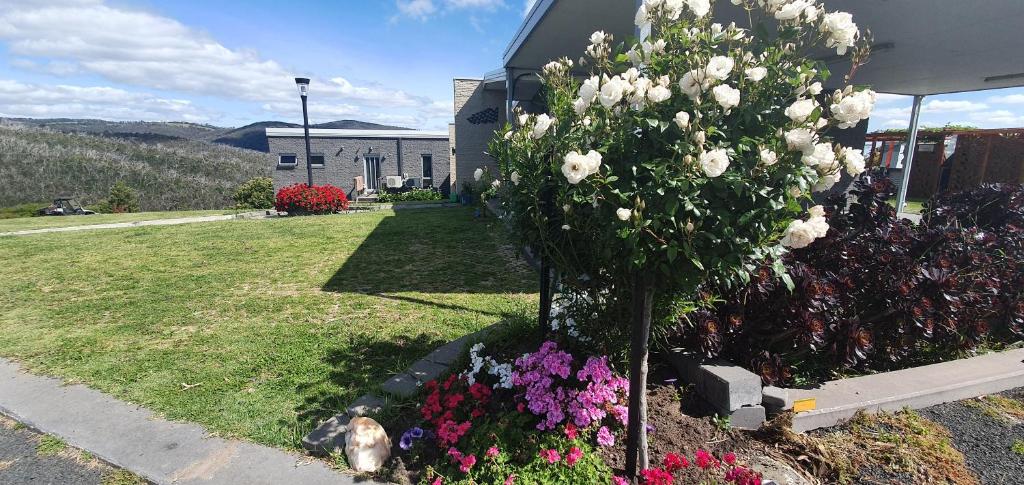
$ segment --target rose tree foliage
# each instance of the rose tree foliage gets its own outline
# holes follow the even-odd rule
[[[819,208],[806,211],[812,192],[831,188],[844,168],[854,175],[864,170],[860,152],[835,146],[821,133],[828,128],[849,128],[869,116],[876,96],[870,90],[851,87],[820,97],[829,70],[807,57],[812,48],[830,47],[842,54],[857,43],[859,32],[846,13],[827,13],[812,0],[732,1],[750,13],[750,28],[715,24],[708,14],[712,6],[707,0],[646,0],[637,15],[636,24],[655,33],[644,41],[614,47],[611,36],[597,31],[578,66],[567,58],[545,65],[543,77],[549,113],[517,115],[517,125],[500,131],[489,149],[501,165],[503,201],[520,234],[563,274],[563,280],[611,290],[628,288],[638,274],[649,277],[655,289],[690,292],[706,281],[725,284],[748,280],[757,259],[781,256],[784,246],[799,248],[826,234],[828,226]],[[862,62],[867,49],[854,49],[854,66]],[[769,33],[759,19],[772,19],[776,32]]]

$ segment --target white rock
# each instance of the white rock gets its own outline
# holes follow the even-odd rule
[[[375,472],[390,458],[391,442],[382,426],[372,418],[358,417],[350,421],[345,438],[345,450],[350,468],[359,472]]]

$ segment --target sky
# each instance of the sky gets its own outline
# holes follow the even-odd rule
[[[501,55],[534,0],[90,0],[0,0],[0,117],[63,117],[117,120],[186,121],[224,126],[239,126],[262,120],[301,122],[301,108],[293,78],[300,75],[312,78],[309,106],[311,122],[353,119],[421,129],[442,130],[453,120],[453,77],[478,77],[501,66]],[[928,97],[922,115],[923,125],[965,124],[988,128],[1024,126],[1024,88]],[[882,95],[871,123],[871,129],[906,128],[909,118],[910,98]]]

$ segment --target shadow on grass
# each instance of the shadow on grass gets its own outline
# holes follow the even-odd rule
[[[299,428],[308,432],[325,420],[344,411],[361,393],[370,392],[392,375],[403,371],[420,356],[448,342],[435,336],[420,334],[415,337],[390,340],[378,340],[374,335],[350,335],[344,344],[334,346],[327,354],[325,361],[330,367],[330,371],[313,382],[298,386],[296,392],[306,398],[295,410]]]

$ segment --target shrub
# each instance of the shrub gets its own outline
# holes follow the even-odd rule
[[[402,192],[384,192],[378,195],[378,202],[388,203],[416,201],[436,201],[443,200],[442,194],[437,190],[433,188],[423,189],[415,189]]]
[[[314,186],[310,187],[305,184],[295,184],[280,189],[276,196],[275,206],[276,210],[294,215],[317,214],[328,214],[347,209],[349,205],[346,195],[341,189],[331,185]]]
[[[43,202],[41,203],[30,203],[20,204],[8,207],[4,207],[0,208],[0,219],[4,219],[30,217],[39,216],[39,210],[50,205],[47,203]]]
[[[130,187],[123,181],[117,181],[111,188],[106,203],[109,207],[111,213],[130,213],[139,211],[139,197],[138,192]]]
[[[881,170],[857,180],[851,193],[856,200],[848,205],[844,196],[830,200],[826,210],[831,228],[828,236],[781,259],[794,285],[792,292],[774,276],[770,266],[762,266],[748,286],[722,291],[723,302],[682,318],[670,334],[669,343],[699,349],[709,356],[722,355],[749,366],[771,385],[829,378],[843,370],[882,371],[949,359],[987,344],[997,345],[1020,338],[1024,329],[1024,248],[1022,206],[1024,187],[988,186],[931,200],[923,223],[916,226],[899,218],[887,202],[896,189]]]
[[[256,177],[240,185],[233,194],[233,198],[236,203],[236,208],[241,209],[268,209],[274,207],[275,203],[275,197],[272,178],[267,177]]]

